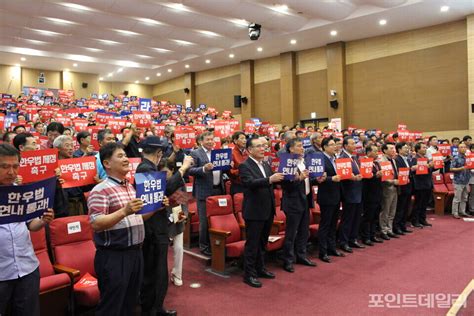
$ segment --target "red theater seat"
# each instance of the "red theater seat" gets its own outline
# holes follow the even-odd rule
[[[233,195],[234,214],[241,229],[242,240],[243,239],[245,239],[245,221],[243,217],[242,211],[243,205],[243,193],[237,193]]]
[[[310,238],[315,238],[317,235],[319,228],[320,214],[320,210],[319,206],[315,201],[314,208],[309,209],[309,222]]]
[[[453,182],[454,174],[452,173],[445,173],[444,176],[444,182],[448,190],[448,193],[454,195],[454,186]]]
[[[233,213],[233,203],[230,195],[209,196],[206,201],[206,210],[209,223],[209,231],[212,254],[212,259],[211,266],[213,271],[224,273],[225,271],[225,258],[229,257],[233,258],[240,257],[243,253],[245,241],[242,238],[240,227]]]
[[[51,246],[55,263],[63,266],[63,271],[68,273],[75,284],[87,273],[97,278],[94,268],[95,246],[92,239],[92,230],[87,215],[81,215],[55,219],[50,225],[51,235]],[[100,296],[98,286],[94,286],[75,288],[74,291],[75,301],[78,306],[91,307],[97,305]]]
[[[444,213],[448,199],[447,197],[448,195],[448,189],[445,184],[444,179],[444,175],[440,173],[434,173],[436,174],[432,174],[433,186],[433,191],[435,202],[435,214],[438,215],[444,215]]]
[[[60,273],[56,274],[54,265],[53,266],[49,257],[46,239],[45,228],[43,228],[36,232],[30,232],[31,239],[35,253],[40,263],[40,310],[43,315],[63,315],[67,313],[72,287],[72,283],[67,273]]]

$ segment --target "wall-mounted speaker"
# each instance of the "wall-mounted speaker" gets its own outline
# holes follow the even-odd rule
[[[336,109],[338,108],[338,101],[336,100],[331,100],[330,102],[329,100],[330,106],[331,108]]]
[[[82,84],[82,88],[86,89],[88,87],[88,83],[84,82]]]
[[[248,102],[248,98],[246,97],[241,97],[241,103],[243,104],[247,104]]]
[[[239,95],[234,95],[234,107],[236,108],[240,108],[241,106],[241,96]]]
[[[189,88],[184,88],[184,92],[185,94],[189,94],[190,91]]]
[[[128,96],[129,92],[130,91],[125,90],[124,92],[123,90],[123,95],[126,96]]]

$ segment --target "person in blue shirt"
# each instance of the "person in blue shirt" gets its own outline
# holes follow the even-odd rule
[[[108,143],[115,142],[116,142],[116,140],[115,136],[111,130],[109,129],[103,129],[98,132],[98,142],[100,147],[101,147]],[[101,162],[99,152],[97,152],[95,156],[96,157],[97,171],[97,175],[100,180],[103,180],[107,175],[103,166]]]
[[[19,222],[0,225],[0,240],[2,241],[0,245],[0,315],[5,315],[8,307],[11,311],[12,315],[39,315],[39,289],[40,281],[39,262],[35,254],[30,237],[29,231],[38,231],[44,227],[47,223],[51,222],[54,216],[52,209],[48,209],[41,218],[36,218],[26,222]],[[18,174],[20,159],[20,153],[16,148],[8,144],[0,144],[0,186],[9,185],[13,184]]]
[[[469,169],[465,168],[466,158],[465,154],[467,150],[467,147],[465,143],[461,143],[458,147],[458,155],[454,159],[451,164],[450,171],[454,173],[453,183],[454,185],[454,196],[452,204],[452,213],[453,217],[458,219],[461,218],[460,216],[466,217],[470,216],[466,214],[466,205],[468,197],[469,191],[469,181],[471,177],[471,173]]]

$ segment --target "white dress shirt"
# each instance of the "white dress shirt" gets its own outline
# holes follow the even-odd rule
[[[263,162],[260,162],[253,158],[254,157],[249,156],[249,158],[253,160],[257,165],[259,168],[261,172],[264,177],[267,177],[263,164]]]
[[[221,172],[218,170],[214,170],[216,171],[212,171],[213,175],[213,185],[215,186],[220,184],[220,176]],[[206,149],[207,148],[202,147],[206,154],[208,158],[209,162],[211,162],[211,151]]]

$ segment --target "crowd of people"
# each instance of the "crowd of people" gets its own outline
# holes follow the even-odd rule
[[[18,175],[21,153],[46,148],[58,148],[58,160],[95,156],[97,171],[95,184],[64,189],[60,169],[56,170],[56,189],[53,207],[40,218],[25,222],[0,225],[0,236],[4,241],[0,247],[0,315],[8,308],[19,314],[38,315],[39,270],[28,232],[41,229],[55,218],[79,214],[89,214],[96,247],[95,268],[100,294],[96,315],[131,315],[136,305],[141,304],[142,315],[175,315],[176,311],[163,307],[169,280],[177,286],[183,285],[183,232],[188,210],[184,197],[186,182],[192,181],[199,219],[199,249],[203,255],[212,256],[209,238],[206,199],[216,195],[243,193],[243,217],[245,221],[246,239],[244,254],[244,282],[253,287],[262,287],[261,278],[272,279],[276,276],[265,267],[265,252],[275,214],[275,189],[282,190],[281,207],[286,216],[285,238],[281,257],[284,271],[294,273],[296,264],[317,266],[307,253],[310,210],[318,203],[320,211],[319,228],[316,242],[321,262],[331,263],[331,256],[343,257],[348,253],[412,233],[414,229],[431,227],[426,214],[432,200],[432,173],[454,172],[455,193],[452,204],[452,214],[455,218],[470,217],[474,210],[474,177],[465,162],[474,146],[470,136],[439,141],[437,137],[402,139],[398,133],[385,133],[376,130],[348,129],[341,130],[294,126],[270,126],[257,121],[244,128],[233,128],[223,137],[217,137],[212,122],[217,120],[232,121],[232,114],[227,111],[220,116],[215,109],[203,107],[191,110],[168,103],[153,101],[149,110],[152,119],[142,125],[133,119],[133,108],[139,106],[139,101],[124,101],[125,95],[112,102],[107,99],[89,99],[80,101],[54,100],[49,105],[24,95],[17,98],[5,98],[0,102],[2,139],[0,146],[0,185],[22,185],[23,179]],[[130,166],[129,158],[142,158],[135,173],[165,171],[167,180],[163,207],[145,215],[136,214],[144,207],[128,177]],[[286,152],[299,157],[295,176],[291,181],[274,168],[272,162]],[[232,149],[232,163],[229,171],[216,171],[211,161],[211,151],[216,147]],[[304,157],[320,152],[325,172],[320,177],[310,177]],[[196,126],[192,148],[182,148],[176,138],[175,130],[181,126]],[[443,166],[437,170],[431,156],[438,152],[438,144],[450,144],[451,152],[445,155]],[[352,173],[349,179],[342,180],[336,164],[338,158],[350,159]],[[372,158],[371,177],[362,177],[360,158]],[[103,113],[124,121],[124,125],[118,128],[97,117]],[[383,180],[382,162],[389,162],[393,177]],[[398,173],[401,168],[409,168],[409,180],[401,184]],[[171,274],[168,267],[168,249],[171,240],[174,256]],[[428,172],[421,174],[417,172],[421,161],[426,158]],[[174,207],[180,207],[178,220],[170,216]],[[74,120],[87,121],[80,130]],[[226,192],[226,181],[230,181],[230,192]],[[97,127],[92,133],[87,127]],[[313,188],[317,186],[316,199]]]

